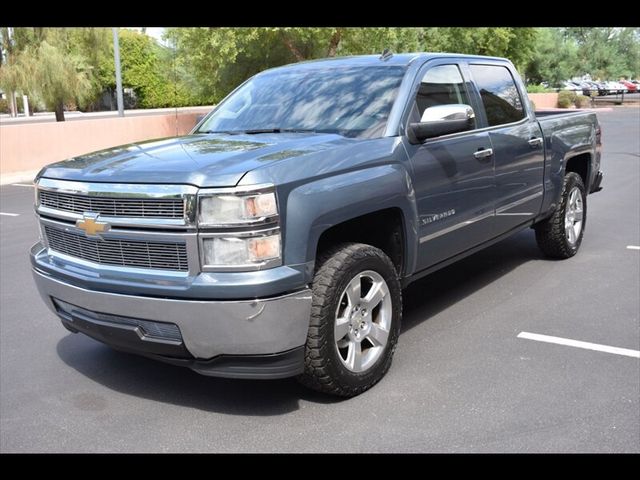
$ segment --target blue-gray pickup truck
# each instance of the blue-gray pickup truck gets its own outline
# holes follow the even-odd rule
[[[594,112],[534,112],[518,73],[506,58],[420,53],[346,57],[300,63],[260,72],[234,90],[186,136],[130,144],[77,157],[45,167],[36,177],[36,207],[41,236],[30,252],[33,274],[42,298],[69,331],[83,333],[117,349],[188,367],[204,375],[261,379],[296,377],[306,386],[338,396],[354,396],[376,384],[389,369],[400,332],[403,288],[417,279],[531,226],[541,249],[550,258],[565,259],[577,254],[585,231],[588,194],[601,190],[601,132]]]

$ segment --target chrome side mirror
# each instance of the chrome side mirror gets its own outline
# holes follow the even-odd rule
[[[475,114],[471,106],[462,104],[449,104],[430,107],[425,110],[419,123],[411,123],[408,130],[409,136],[413,143],[420,143],[427,139],[443,135],[466,131],[475,128]]]

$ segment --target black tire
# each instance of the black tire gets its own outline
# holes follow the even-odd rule
[[[575,255],[580,247],[585,231],[587,216],[587,197],[584,184],[580,176],[577,173],[571,172],[565,175],[561,199],[552,216],[534,226],[537,244],[544,254],[549,257],[559,259],[566,259]],[[576,186],[582,195],[583,213],[582,229],[575,243],[571,244],[567,238],[565,230],[565,215],[568,203],[569,194]]]
[[[304,385],[316,391],[344,397],[352,397],[358,395],[375,385],[386,373],[391,365],[400,330],[402,310],[402,300],[400,283],[394,265],[386,254],[379,249],[369,245],[357,243],[344,243],[329,249],[319,256],[312,288],[313,297],[310,324],[305,349],[305,371],[297,379]],[[387,343],[382,353],[372,366],[362,372],[351,372],[341,361],[334,337],[334,325],[338,304],[348,284],[357,274],[368,270],[373,270],[382,276],[388,286],[392,304],[392,318]]]

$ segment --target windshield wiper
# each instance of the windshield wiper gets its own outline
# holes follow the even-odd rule
[[[282,132],[293,133],[318,133],[318,131],[314,129],[306,129],[293,128],[289,129],[281,129]]]
[[[243,131],[239,130],[234,131],[232,130],[222,130],[218,131],[212,130],[208,130],[204,131],[201,131],[197,133],[212,134],[228,134],[235,135],[239,134],[244,133]]]
[[[247,134],[252,134],[273,133],[279,133],[283,130],[279,128],[266,128],[262,129],[251,129],[243,130],[242,133]]]
[[[198,133],[213,134],[230,134],[234,135],[245,134],[252,134],[275,133],[317,133],[317,131],[312,129],[276,128],[265,128],[263,129],[232,130],[219,130],[221,131],[209,130],[200,132]]]
[[[316,130],[310,129],[285,128],[284,128],[267,128],[263,129],[249,129],[242,132],[248,134],[276,133],[316,133]]]

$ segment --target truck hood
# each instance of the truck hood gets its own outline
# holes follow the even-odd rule
[[[87,154],[49,165],[40,173],[43,177],[87,182],[189,184],[204,187],[234,187],[247,172],[272,162],[340,146],[356,141],[332,134],[296,133],[254,135],[200,134],[160,139],[119,146]]]

